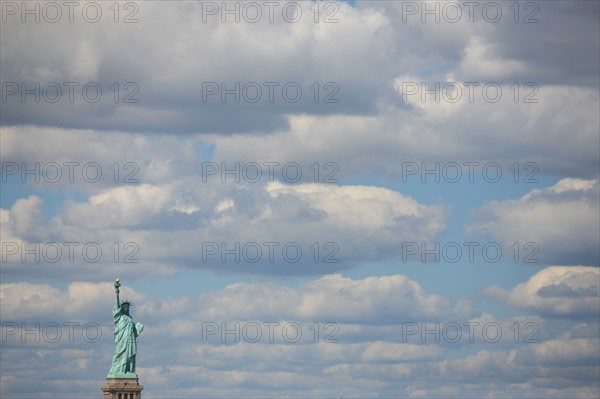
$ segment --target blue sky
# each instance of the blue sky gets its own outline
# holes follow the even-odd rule
[[[122,278],[122,297],[134,300],[133,319],[146,325],[138,345],[137,369],[145,398],[343,397],[597,397],[600,353],[599,87],[599,2],[482,2],[471,9],[462,2],[354,1],[257,3],[228,2],[229,14],[221,2],[189,1],[79,4],[70,22],[67,10],[39,2],[39,23],[16,2],[2,1],[1,205],[1,396],[8,398],[93,398],[103,383],[114,352],[111,328],[114,278]],[[283,332],[289,325],[301,327],[302,337],[292,343]],[[258,325],[264,334],[254,343],[245,333]],[[269,322],[277,323],[273,342],[265,338]],[[219,333],[240,324],[237,338]],[[218,334],[206,336],[208,325],[219,327]],[[461,327],[461,339],[451,338],[454,327]]]

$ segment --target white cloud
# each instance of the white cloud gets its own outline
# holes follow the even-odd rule
[[[408,362],[416,360],[432,359],[436,359],[441,357],[443,353],[443,349],[429,345],[428,346],[408,344],[402,344],[376,341],[369,344],[365,349],[361,357],[363,361],[371,362],[375,361],[376,362],[386,361],[391,362]]]
[[[28,237],[34,239],[39,239],[47,235],[48,231],[44,228],[42,216],[42,210],[43,200],[39,197],[35,195],[30,195],[29,197],[17,199],[10,210],[3,209],[2,232],[2,241],[5,242],[9,239],[17,236],[22,237]]]
[[[388,394],[399,392],[414,396],[461,392],[480,397],[496,392],[499,383],[506,384],[515,396],[540,391],[554,397],[566,392],[578,395],[594,392],[594,385],[589,380],[598,370],[593,366],[594,354],[598,352],[598,338],[575,338],[577,327],[560,336],[547,339],[540,333],[540,344],[508,344],[512,337],[498,347],[486,342],[486,349],[458,353],[455,347],[429,343],[400,343],[401,335],[392,333],[389,340],[374,338],[366,331],[376,327],[375,313],[385,304],[391,312],[390,321],[397,323],[421,313],[440,319],[455,317],[449,307],[450,301],[439,301],[440,296],[425,293],[417,284],[400,275],[354,280],[333,275],[291,288],[271,283],[236,284],[215,292],[199,296],[157,301],[140,292],[127,288],[126,295],[138,302],[133,319],[143,321],[146,327],[139,344],[138,371],[150,394],[159,396],[172,391],[176,382],[178,395],[189,396],[210,392],[218,396],[245,391],[258,394],[267,390],[285,395],[293,391],[308,397],[322,397],[327,393],[343,391],[346,396],[365,396],[375,393]],[[52,386],[63,369],[49,366],[58,362],[76,368],[80,391],[98,386],[96,375],[104,375],[109,367],[113,343],[111,334],[105,329],[106,336],[94,347],[64,342],[37,345],[35,351],[30,350],[34,344],[26,340],[19,342],[11,336],[3,353],[8,365],[3,371],[2,393],[28,392],[23,384],[26,370],[41,379],[40,386],[62,393],[66,386]],[[183,325],[183,329],[174,329],[183,322],[194,322],[199,315],[204,322],[209,316],[261,320],[303,320],[308,318],[331,317],[332,321],[352,317],[360,328],[354,330],[356,342],[347,342],[346,325],[340,322],[339,343],[309,342],[290,344],[279,339],[270,344],[266,337],[258,343],[245,342],[233,343],[203,342],[199,327]],[[91,310],[104,314],[111,306],[112,285],[77,282],[62,290],[47,285],[13,284],[2,285],[2,315],[19,316],[28,321],[44,321],[50,314],[55,319],[73,320]],[[400,311],[394,310],[388,299],[401,292]],[[195,382],[202,381],[202,389],[184,382],[193,376]],[[431,302],[438,308],[432,313],[421,304]],[[307,312],[303,308],[308,299],[318,295]],[[512,324],[507,321],[501,323],[504,329]],[[103,359],[99,362],[89,362],[90,358]]]
[[[478,210],[469,228],[507,243],[536,241],[541,248],[537,256],[554,264],[598,266],[598,44],[598,2],[545,2],[521,4],[518,24],[513,21],[515,7],[502,2],[503,20],[492,24],[482,19],[482,4],[475,7],[475,22],[469,22],[465,6],[460,22],[422,23],[420,13],[403,20],[403,8],[412,2],[360,1],[346,3],[300,2],[304,18],[293,25],[276,16],[276,22],[251,23],[220,23],[220,14],[203,21],[202,2],[138,2],[137,24],[114,23],[112,4],[100,2],[104,19],[95,25],[81,20],[80,6],[69,24],[65,7],[60,23],[22,23],[18,12],[2,25],[2,82],[58,82],[99,80],[104,92],[100,103],[85,102],[76,88],[76,101],[47,102],[23,101],[18,93],[2,104],[2,178],[1,241],[10,242],[86,241],[102,243],[106,252],[102,262],[20,262],[17,256],[2,264],[2,322],[31,322],[100,320],[109,325],[113,288],[107,282],[117,275],[136,284],[136,289],[124,288],[123,296],[137,302],[132,314],[147,326],[140,340],[139,369],[148,397],[336,397],[450,396],[455,397],[598,397],[598,273],[596,268],[555,266],[542,270],[524,282],[500,272],[498,284],[515,288],[489,287],[485,293],[519,311],[538,313],[499,321],[504,333],[501,341],[433,344],[401,343],[403,321],[495,321],[492,314],[479,310],[481,296],[468,297],[480,277],[458,264],[454,276],[440,283],[437,269],[414,271],[419,280],[402,275],[349,277],[334,273],[360,265],[352,274],[369,275],[370,262],[377,262],[375,274],[394,266],[380,261],[397,255],[401,241],[430,241],[442,233],[454,234],[452,204],[440,203],[425,184],[396,191],[374,186],[386,182],[391,188],[400,186],[402,162],[495,161],[507,166],[535,162],[542,180],[568,178],[512,201],[491,202]],[[90,396],[108,370],[113,349],[112,334],[107,330],[99,343],[23,343],[18,331],[2,347],[1,397],[45,397]],[[202,321],[300,321],[304,327],[337,320],[339,343],[286,344],[281,338],[268,344],[201,342]],[[321,165],[334,161],[343,185],[311,184],[310,172],[296,185],[256,183],[221,184],[217,175],[209,183],[201,181],[202,161],[218,162],[271,161]],[[284,102],[278,89],[275,102],[243,103],[202,102],[203,82],[300,82],[304,95],[299,103]],[[217,256],[203,263],[202,243],[267,242],[298,241],[305,248],[302,263],[237,262]],[[400,87],[406,79],[433,83],[481,81],[474,103],[421,102],[418,95],[403,104]],[[4,166],[80,162],[71,183],[63,166],[61,182],[22,183],[20,174],[10,176]],[[137,243],[139,263],[113,262],[110,246],[116,241]],[[310,246],[314,242],[339,244],[338,263],[315,262]],[[177,298],[162,299],[142,287],[158,277],[171,276],[184,268],[184,276],[165,281],[161,289],[176,291]],[[201,294],[185,296],[178,284],[195,288],[193,268],[210,269],[218,274],[198,285]],[[479,90],[486,80],[499,82],[504,94],[498,103],[485,103]],[[98,183],[89,183],[81,173],[81,165],[97,161],[104,174]],[[320,18],[339,6],[337,24],[313,23],[313,9],[322,3]],[[498,188],[473,184],[472,201],[495,197]],[[309,274],[323,278],[294,277],[297,287],[262,279],[271,276]],[[525,324],[533,320],[539,344],[522,343]],[[535,103],[523,103],[527,81],[539,86]],[[337,103],[323,103],[327,82],[335,83]],[[137,103],[124,103],[126,82],[135,83]],[[523,23],[532,6],[540,23]],[[210,293],[223,279],[241,281]],[[122,181],[132,169],[124,166],[132,164],[137,184]],[[514,322],[520,323],[520,342],[513,342]],[[119,101],[114,101],[112,84],[120,82]],[[313,101],[314,82],[318,82],[320,101]],[[519,102],[513,100],[515,82],[520,83]],[[131,8],[119,8],[121,21]]]
[[[65,214],[61,218],[63,223],[70,225],[84,225],[88,228],[115,228],[142,224],[146,220],[166,210],[174,198],[173,187],[169,185],[159,186],[143,184],[141,185],[112,188],[95,195],[90,196],[87,203],[68,203]]]
[[[566,339],[560,339],[550,340],[534,345],[523,354],[522,361],[524,363],[542,364],[546,366],[550,365],[571,366],[597,365],[597,360],[600,355],[600,341],[597,339],[574,339],[570,338]]]
[[[307,202],[311,207],[325,212],[327,219],[336,225],[342,230],[361,230],[367,237],[371,238],[380,231],[387,230],[394,235],[387,238],[397,240],[397,236],[404,236],[409,234],[409,229],[414,236],[420,238],[437,234],[444,229],[444,209],[440,206],[424,206],[411,198],[389,189],[370,186],[341,186],[310,184],[294,186],[277,183],[272,183],[267,188],[268,193],[275,198],[284,195],[292,195],[303,201]],[[410,219],[420,219],[425,223],[412,224]]]
[[[544,189],[536,189],[516,200],[492,201],[474,212],[473,221],[468,225],[467,230],[496,238],[508,246],[515,242],[522,244],[533,242],[539,246],[539,255],[535,257],[544,262],[562,262],[585,263],[594,265],[598,264],[600,233],[598,229],[600,209],[598,202],[598,180],[562,179],[554,186]]]
[[[280,163],[295,162],[306,164],[336,162],[339,166],[338,177],[349,179],[358,176],[383,175],[397,182],[402,182],[401,169],[403,162],[417,161],[436,162],[493,161],[505,164],[506,174],[511,164],[532,162],[540,168],[533,178],[552,173],[563,176],[597,177],[596,166],[598,162],[597,137],[598,116],[595,111],[598,105],[598,95],[593,89],[563,86],[538,86],[539,91],[521,85],[518,103],[514,99],[514,91],[506,84],[501,84],[502,96],[494,103],[485,100],[483,87],[486,81],[473,88],[473,103],[469,99],[469,89],[462,85],[468,79],[453,79],[449,73],[436,78],[422,77],[400,73],[390,80],[389,89],[394,91],[394,100],[385,101],[379,108],[376,115],[325,115],[293,114],[288,116],[289,128],[282,128],[266,137],[259,134],[229,136],[201,135],[202,139],[215,145],[214,160],[226,162],[272,160],[275,153]],[[460,101],[451,104],[443,98],[444,86],[448,81],[454,81],[462,88]],[[401,88],[406,79],[412,79],[419,89],[418,93],[408,97],[406,105],[399,104],[402,100]],[[421,97],[421,83],[426,83],[429,90],[435,87],[435,81],[440,82],[439,103],[430,94],[423,103]],[[539,103],[523,103],[525,95],[531,97]],[[580,159],[576,164],[571,161],[575,158]],[[528,171],[523,171],[520,182]],[[568,133],[570,140],[563,142]],[[489,97],[494,96],[490,88]],[[249,154],[247,148],[254,148]]]
[[[198,299],[200,305],[194,305],[196,299],[184,297],[157,302],[129,287],[122,288],[121,298],[139,303],[134,309],[136,314],[158,320],[162,317],[168,317],[184,324],[173,324],[173,333],[179,336],[198,333],[198,321],[262,320],[316,322],[322,321],[388,324],[398,324],[405,320],[419,320],[471,316],[477,313],[477,308],[471,304],[468,314],[456,314],[453,309],[454,302],[440,295],[427,293],[419,284],[402,275],[371,277],[356,280],[338,275],[330,275],[301,284],[296,288],[271,283],[261,283],[251,284],[239,283],[228,286],[222,290],[203,294]],[[113,289],[111,283],[73,282],[63,291],[44,284],[16,283],[2,285],[2,310],[4,317],[27,319],[52,316],[58,317],[89,316],[97,317],[113,306]],[[180,321],[179,315],[193,311],[194,317]],[[381,312],[386,307],[388,312]]]
[[[199,153],[193,145],[198,141],[191,138],[187,139],[170,136],[152,136],[120,131],[103,132],[87,129],[78,130],[24,125],[26,126],[2,126],[2,138],[3,178],[8,182],[23,182],[27,185],[48,191],[97,193],[111,186],[121,185],[128,187],[143,184],[167,183],[173,179],[182,175],[197,174],[201,169],[204,154]],[[31,146],[30,142],[44,142],[44,146]],[[25,175],[25,170],[36,171]]]
[[[339,275],[328,275],[316,280],[302,284],[296,289],[266,284],[238,284],[227,287],[224,291],[206,295],[202,302],[206,305],[200,312],[203,321],[217,319],[224,314],[233,319],[267,318],[273,315],[285,315],[307,321],[326,321],[387,324],[396,324],[406,320],[419,320],[437,318],[468,317],[478,311],[472,303],[468,310],[462,309],[457,313],[452,301],[442,296],[428,293],[417,283],[402,275],[371,277],[355,280]]]
[[[285,185],[278,183],[223,183],[215,176],[212,180],[204,182],[199,178],[172,179],[169,183],[126,185],[99,189],[82,203],[67,199],[56,215],[49,220],[41,218],[42,200],[35,196],[17,201],[10,210],[5,210],[2,225],[7,238],[12,236],[17,244],[28,248],[40,243],[40,250],[47,240],[60,243],[79,242],[77,261],[89,262],[82,249],[89,243],[101,246],[102,252],[99,263],[112,268],[88,270],[94,274],[114,273],[114,268],[135,250],[134,258],[148,265],[158,265],[159,274],[175,267],[186,268],[193,264],[205,268],[230,268],[261,274],[275,272],[285,274],[323,274],[351,266],[365,260],[387,259],[399,255],[401,241],[430,241],[445,229],[447,209],[439,205],[425,205],[395,191],[373,186],[338,186],[331,184],[297,184]],[[226,248],[241,247],[237,255],[243,262],[222,262],[224,249],[209,255],[203,243],[225,243]],[[45,273],[65,273],[63,266],[74,266],[68,248],[63,248],[63,254]],[[23,255],[20,250],[10,255],[7,265],[12,272],[19,273]],[[255,258],[256,249],[248,256],[241,250],[249,245],[258,246],[260,251]],[[122,249],[115,262],[115,241]],[[265,245],[275,241],[274,250]],[[294,250],[286,249],[286,245],[294,245]],[[132,242],[135,248],[125,246]]]
[[[517,60],[503,59],[498,54],[497,50],[494,50],[493,46],[484,42],[482,38],[478,37],[472,37],[468,45],[464,50],[464,56],[458,68],[458,73],[462,76],[468,76],[475,80],[494,81],[503,80],[516,75],[521,75],[530,72],[524,63]]]
[[[114,300],[112,296],[114,289],[111,283],[72,282],[64,292],[46,284],[14,283],[1,285],[0,293],[2,314],[4,320],[33,320],[44,321],[55,320],[59,322],[87,319],[96,320],[110,320],[110,313],[105,313],[114,307]],[[136,301],[144,302],[145,296],[128,287],[123,287],[121,299],[131,299],[135,305]],[[101,317],[104,313],[108,317]]]
[[[598,303],[600,270],[596,267],[572,266],[551,266],[541,270],[529,278],[527,282],[519,284],[510,290],[506,290],[493,286],[486,289],[486,293],[492,297],[513,307],[535,312],[545,316],[569,318],[589,317],[600,313],[600,304]]]

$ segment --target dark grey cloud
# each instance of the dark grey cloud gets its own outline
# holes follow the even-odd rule
[[[544,297],[597,297],[599,294],[599,286],[581,287],[571,287],[565,284],[566,283],[562,283],[557,285],[555,284],[543,287],[537,291],[539,296]]]
[[[201,4],[192,7],[184,2],[148,2],[139,6],[138,23],[117,25],[107,17],[94,24],[83,22],[72,24],[62,20],[57,23],[22,24],[19,18],[9,18],[3,25],[3,106],[2,125],[30,124],[68,128],[173,133],[215,132],[220,133],[267,132],[287,127],[286,114],[374,114],[377,96],[392,93],[389,61],[384,50],[392,40],[383,15],[367,16],[342,3],[337,4],[341,19],[339,23],[317,24],[310,17],[309,3],[303,3],[304,17],[294,24],[277,17],[274,23],[220,23],[218,16],[204,22]],[[31,95],[22,99],[22,84],[29,89],[39,84],[40,101]],[[155,32],[154,26],[172,26],[168,31]],[[378,75],[369,74],[373,63],[378,63]],[[220,95],[233,88],[236,94]],[[82,92],[89,82],[93,88]],[[69,99],[72,86],[74,100]]]

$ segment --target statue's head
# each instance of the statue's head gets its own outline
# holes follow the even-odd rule
[[[130,301],[126,300],[128,301],[122,301],[120,306],[122,314],[129,315],[129,310],[130,306],[134,306],[133,305]]]

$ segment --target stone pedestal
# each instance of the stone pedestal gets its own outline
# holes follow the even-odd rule
[[[107,378],[105,383],[100,387],[104,394],[103,399],[141,399],[141,392],[144,387],[140,385],[137,378]]]

